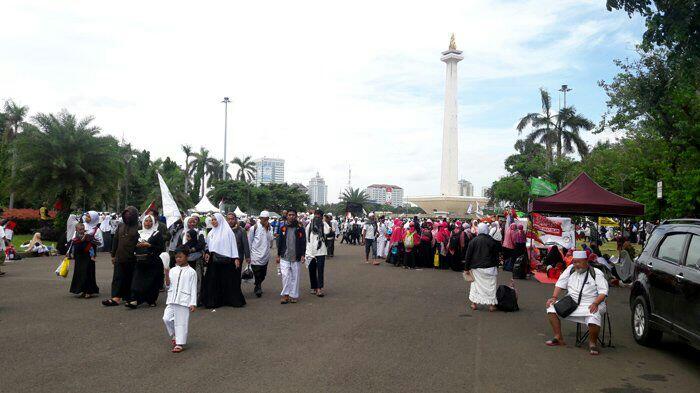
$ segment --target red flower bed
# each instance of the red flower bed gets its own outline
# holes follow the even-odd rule
[[[19,220],[40,220],[40,211],[37,209],[7,209],[2,213],[2,218],[6,219]],[[48,215],[53,219],[56,215],[56,211],[50,210],[52,211],[48,211]]]

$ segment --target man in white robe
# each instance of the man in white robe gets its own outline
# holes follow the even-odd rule
[[[560,293],[565,290],[579,306],[568,316],[563,319],[588,325],[589,331],[589,350],[591,355],[599,355],[597,341],[602,321],[606,308],[605,302],[608,292],[608,284],[602,271],[589,265],[585,251],[574,251],[572,264],[562,273],[557,282],[552,297],[546,303],[548,319],[554,334],[554,338],[546,342],[546,345],[551,346],[565,345],[562,334],[560,320],[554,306],[558,299]]]

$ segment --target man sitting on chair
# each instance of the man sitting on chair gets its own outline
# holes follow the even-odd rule
[[[567,290],[567,294],[572,297],[575,302],[579,300],[579,292],[581,297],[577,308],[568,316],[564,319],[574,322],[588,325],[589,331],[589,350],[591,355],[599,355],[597,344],[598,337],[606,308],[604,301],[608,293],[608,284],[601,270],[588,265],[586,251],[573,251],[573,264],[563,271],[556,283],[552,297],[546,303],[548,318],[554,333],[554,338],[546,342],[546,345],[551,346],[565,345],[561,330],[561,323],[555,309],[554,304],[562,290]]]

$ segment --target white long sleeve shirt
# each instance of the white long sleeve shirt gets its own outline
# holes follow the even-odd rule
[[[197,276],[195,270],[188,265],[183,266],[185,267],[177,266],[171,268],[169,272],[170,284],[168,291],[166,304],[173,304],[187,307],[190,306],[196,306],[197,302]]]
[[[260,266],[268,263],[270,258],[270,252],[272,245],[273,237],[272,226],[267,231],[259,222],[253,227],[248,230],[248,244],[249,242],[251,264]]]

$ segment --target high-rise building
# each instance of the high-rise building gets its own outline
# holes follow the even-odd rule
[[[464,179],[463,179],[458,182],[459,187],[459,196],[473,196],[474,191],[473,188],[473,184],[470,182]]]
[[[372,184],[365,189],[365,192],[371,202],[389,205],[396,207],[402,206],[404,203],[404,192],[402,188],[396,185],[382,184]]]
[[[284,183],[284,169],[285,163],[284,159],[262,157],[254,160],[256,170],[254,182],[257,185],[275,183]]]
[[[481,195],[482,197],[486,197],[488,192],[490,189],[491,188],[487,186],[483,186],[482,189]]]
[[[307,192],[310,198],[310,205],[325,205],[327,202],[327,186],[323,178],[317,172],[316,176],[310,179]]]

